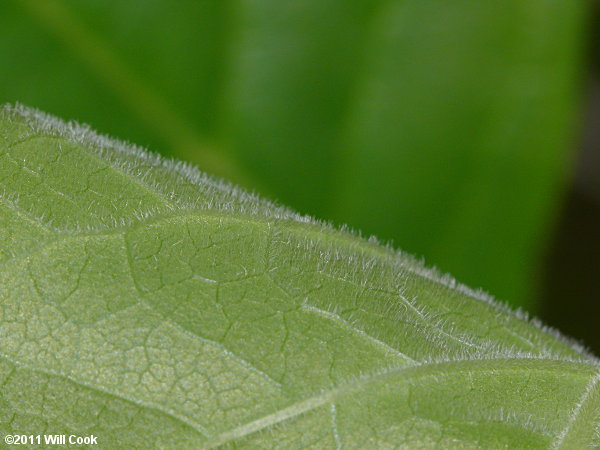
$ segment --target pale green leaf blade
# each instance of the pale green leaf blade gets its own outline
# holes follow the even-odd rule
[[[561,336],[432,271],[407,256],[271,204],[182,164],[165,160],[134,147],[95,134],[88,128],[63,122],[27,108],[7,106],[0,114],[0,371],[1,432],[5,434],[94,434],[105,448],[301,447],[364,448],[457,446],[487,448],[578,448],[597,444],[600,367],[595,358]]]

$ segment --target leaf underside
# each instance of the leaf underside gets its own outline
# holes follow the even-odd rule
[[[4,434],[96,434],[101,448],[317,447],[330,448],[509,447],[585,448],[599,445],[600,373],[599,361],[576,345],[552,331],[425,267],[411,257],[281,208],[180,163],[168,161],[143,150],[97,135],[85,126],[63,122],[28,108],[6,106],[0,115],[0,432]]]

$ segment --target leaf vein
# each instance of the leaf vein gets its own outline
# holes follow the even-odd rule
[[[208,448],[214,448],[258,432],[316,409],[328,403],[333,403],[338,399],[346,397],[370,385],[388,378],[393,380],[400,379],[410,380],[427,377],[433,377],[440,374],[456,373],[478,370],[482,372],[495,374],[499,371],[520,370],[531,371],[536,361],[540,363],[538,370],[560,370],[563,374],[564,367],[556,367],[542,359],[532,358],[490,358],[492,359],[468,360],[458,360],[436,363],[426,363],[408,367],[404,366],[387,369],[362,376],[354,380],[304,399],[279,410],[220,434],[206,444]],[[560,362],[574,369],[585,364]]]
[[[194,433],[199,434],[204,438],[212,438],[209,432],[201,425],[193,421],[171,409],[157,404],[143,402],[138,399],[131,398],[123,393],[112,391],[98,385],[80,380],[75,377],[60,372],[23,363],[9,356],[0,351],[0,358],[4,359],[15,366],[36,372],[46,376],[61,378],[104,395],[109,395],[127,402],[137,407],[156,411],[169,417],[181,424],[191,429]]]

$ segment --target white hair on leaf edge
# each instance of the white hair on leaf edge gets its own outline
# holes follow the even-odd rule
[[[306,257],[305,251],[315,251],[316,243],[320,243],[322,261],[344,261],[346,266],[351,265],[355,271],[349,276],[362,279],[361,285],[369,284],[369,277],[375,277],[382,263],[393,269],[400,278],[409,274],[416,275],[439,285],[488,304],[553,336],[596,363],[600,362],[580,344],[535,319],[530,319],[527,313],[519,309],[515,310],[479,289],[475,290],[456,281],[451,275],[443,273],[432,267],[426,267],[424,261],[392,247],[390,243],[382,244],[375,236],[363,237],[361,233],[347,226],[335,227],[330,223],[299,214],[221,179],[205,173],[189,163],[162,157],[143,148],[97,133],[89,126],[73,121],[65,121],[44,112],[18,104],[14,105],[6,104],[0,110],[0,116],[8,120],[20,119],[29,127],[30,132],[61,138],[84,147],[99,156],[111,167],[128,175],[158,194],[182,212],[205,211],[213,210],[246,215],[273,225],[290,225],[295,223],[319,237],[328,234],[338,243],[343,240],[351,246],[350,262],[348,252],[342,252],[336,247],[321,247],[325,240],[308,238],[298,239],[286,232],[289,245],[303,251],[296,252],[298,258]],[[128,218],[110,218],[96,226],[69,223],[65,226],[58,227],[41,217],[37,217],[26,211],[31,220],[49,229],[66,234],[83,233],[102,233],[113,228],[125,228],[137,223],[168,217],[163,208],[136,209]],[[170,176],[166,184],[156,178],[156,171],[162,169]],[[4,194],[0,199],[18,206],[18,197]],[[476,344],[486,349],[497,344],[484,340]],[[453,333],[452,327],[441,321],[435,324]],[[498,346],[496,354],[506,354],[511,348]],[[550,358],[555,354],[549,350],[541,352]],[[184,192],[184,184],[195,192]],[[427,317],[427,311],[422,311],[423,316]]]

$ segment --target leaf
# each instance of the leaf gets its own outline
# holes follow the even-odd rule
[[[581,448],[599,443],[600,369],[598,360],[555,332],[423,266],[411,257],[281,208],[194,169],[97,134],[86,127],[64,122],[29,108],[5,106],[0,117],[0,429],[3,434],[96,434],[100,445],[107,448],[318,447],[324,448],[367,447]]]
[[[585,5],[570,1],[523,0],[461,1],[417,0],[365,2],[312,0],[298,3],[263,1],[243,1],[232,82],[230,131],[239,143],[240,153],[283,200],[293,206],[396,242],[475,286],[481,286],[513,304],[535,309],[535,280],[539,273],[539,260],[559,202],[567,173],[570,143]]]
[[[5,37],[0,44],[0,65],[11,68],[0,73],[0,101],[25,101],[66,117],[79,117],[112,134],[197,163],[205,170],[234,179],[303,211],[391,239],[471,284],[481,286],[513,304],[533,308],[538,261],[561,197],[567,170],[568,150],[586,7],[583,2],[560,0],[417,1],[307,0],[302,2],[190,0],[141,2],[136,0],[22,0],[0,2],[0,26]]]
[[[379,16],[369,46],[377,50],[368,55],[359,90],[344,131],[346,156],[337,168],[334,217],[366,231],[407,243],[407,250],[418,253],[467,282],[482,287],[515,304],[534,310],[539,264],[558,207],[570,166],[573,112],[577,111],[575,98],[585,6],[568,1],[520,0],[475,2],[466,0],[448,2],[426,1],[391,2]],[[371,197],[371,191],[395,194]]]

